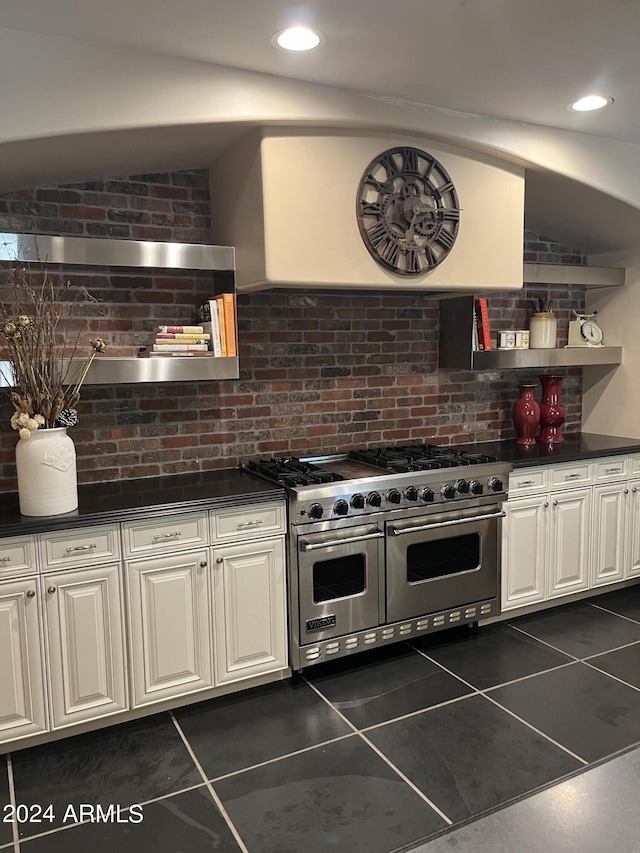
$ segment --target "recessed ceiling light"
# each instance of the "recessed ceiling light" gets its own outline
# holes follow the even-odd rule
[[[570,105],[570,108],[576,111],[590,111],[600,109],[613,103],[613,98],[596,95],[588,95],[576,101]]]
[[[276,34],[271,41],[284,49],[292,51],[303,51],[310,50],[318,46],[324,40],[321,35],[306,27],[300,26],[294,26]]]

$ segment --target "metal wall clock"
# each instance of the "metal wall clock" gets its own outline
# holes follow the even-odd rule
[[[357,196],[357,220],[364,244],[377,263],[396,274],[404,276],[419,276],[431,271],[445,259],[453,247],[459,229],[460,213],[457,193],[451,178],[441,164],[430,154],[414,147],[396,147],[384,151],[369,164],[360,181]]]

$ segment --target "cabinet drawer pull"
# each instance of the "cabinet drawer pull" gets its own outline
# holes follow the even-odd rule
[[[7,563],[11,562],[11,557],[9,556],[5,556],[0,558],[0,563]]]
[[[605,469],[605,474],[610,475],[608,474],[613,474],[622,473],[622,469],[618,467],[617,468],[613,468]]]
[[[50,594],[52,594],[56,592],[56,587],[52,585],[47,588],[47,592]]]
[[[260,526],[263,522],[262,518],[257,520],[255,520],[244,522],[237,522],[237,528],[240,529],[250,527]]]
[[[179,530],[174,532],[170,532],[162,534],[157,534],[153,536],[153,540],[156,541],[166,540],[170,539],[179,538],[182,534]]]
[[[94,543],[90,543],[92,544],[87,544],[78,546],[68,547],[66,549],[66,554],[69,554],[91,550],[95,550],[98,546]]]
[[[565,475],[565,480],[573,480],[580,479],[582,475],[580,474],[582,473],[572,473],[574,474],[569,474]]]
[[[524,481],[520,481],[519,486],[531,486],[535,485],[535,481],[533,480],[528,480]]]
[[[26,597],[31,599],[35,597],[36,593],[35,591],[30,589],[26,593]]]

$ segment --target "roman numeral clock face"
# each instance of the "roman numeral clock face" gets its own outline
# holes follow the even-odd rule
[[[449,175],[436,159],[424,151],[409,147],[396,147],[383,152],[371,162],[365,171],[359,185],[357,197],[357,216],[360,232],[366,247],[378,264],[400,276],[420,276],[432,270],[446,258],[455,243],[458,231],[460,215],[457,193]]]

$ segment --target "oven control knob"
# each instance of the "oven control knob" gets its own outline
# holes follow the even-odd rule
[[[351,497],[350,504],[353,509],[363,509],[365,505],[365,500],[364,496],[360,493],[356,493]]]
[[[418,498],[418,489],[412,486],[405,489],[404,494],[405,499],[409,501],[416,501]]]
[[[468,481],[463,479],[459,479],[454,483],[454,487],[458,493],[463,494],[468,493],[470,489],[470,485]]]
[[[349,508],[349,506],[346,500],[341,499],[336,502],[333,507],[334,514],[342,516],[347,515]]]
[[[451,499],[455,498],[456,490],[453,484],[446,484],[441,487],[441,495],[446,499]]]
[[[310,518],[316,520],[321,518],[323,514],[323,508],[319,503],[315,503],[310,506],[308,514]]]
[[[434,498],[434,491],[430,488],[424,488],[420,495],[422,501],[427,502],[433,502]]]
[[[483,492],[483,486],[481,482],[475,480],[470,483],[470,490],[471,494],[476,495],[481,495]]]
[[[387,499],[390,503],[395,504],[399,504],[401,501],[401,493],[396,489],[391,489],[387,494]]]
[[[370,506],[375,507],[379,507],[382,501],[380,493],[374,491],[370,493],[367,497],[367,502]]]
[[[491,477],[488,482],[488,486],[490,490],[494,492],[498,492],[502,491],[504,487],[502,481],[497,477]]]

